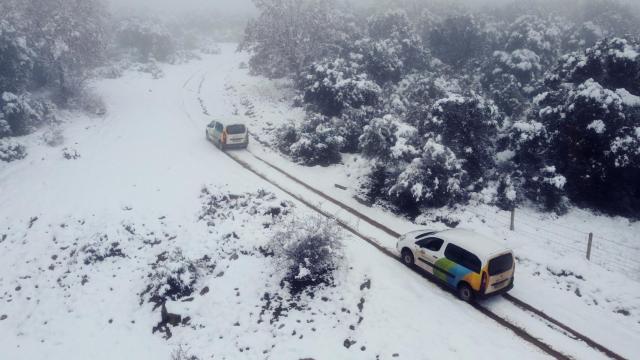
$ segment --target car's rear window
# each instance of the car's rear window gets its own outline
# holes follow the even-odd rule
[[[489,275],[491,276],[500,274],[505,272],[511,269],[513,265],[513,257],[511,253],[509,253],[497,257],[489,261]]]
[[[227,126],[227,133],[230,135],[244,134],[246,131],[246,129],[245,125],[231,125]]]

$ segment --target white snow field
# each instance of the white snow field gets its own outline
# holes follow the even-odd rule
[[[95,88],[107,103],[108,115],[98,118],[72,116],[61,126],[66,142],[57,148],[45,145],[39,133],[19,140],[29,147],[26,160],[0,164],[0,346],[3,359],[169,359],[178,348],[201,359],[536,359],[548,356],[481,313],[358,238],[345,234],[345,264],[337,271],[335,287],[318,290],[313,297],[303,296],[293,307],[279,283],[277,263],[259,250],[267,243],[277,217],[270,215],[272,208],[303,218],[312,211],[239,165],[204,139],[204,128],[211,118],[245,113],[256,134],[268,140],[270,129],[289,118],[299,119],[303,112],[289,107],[291,97],[286,85],[251,76],[237,65],[248,57],[234,52],[235,44],[222,45],[222,53],[183,65],[163,66],[165,77],[154,80],[150,75],[129,71],[121,79],[97,81]],[[461,225],[501,239],[514,248],[519,258],[513,294],[628,358],[640,358],[640,287],[636,269],[614,264],[637,258],[639,225],[575,211],[563,218],[547,217],[531,212],[531,228],[510,232],[500,222],[505,215],[479,205],[459,214]],[[401,233],[418,227],[377,208],[368,208],[352,200],[355,177],[363,165],[359,159],[344,158],[355,165],[313,169],[298,167],[253,141],[249,149]],[[623,253],[611,243],[599,243],[621,257],[619,262],[585,261],[582,253],[568,251],[580,245],[549,238],[542,230],[548,222],[584,228],[579,220],[629,249]],[[578,358],[605,357],[553,332],[498,298],[485,303],[496,312],[521,324],[555,348]],[[181,316],[180,324],[151,332],[161,320],[161,309],[155,309],[148,287],[167,274],[179,274],[181,280],[192,281],[192,293],[167,301],[167,311]],[[363,225],[361,230],[390,248],[395,240]],[[293,190],[315,204],[321,202],[308,191],[289,183]],[[345,221],[356,222],[328,204],[319,204]],[[237,151],[232,154],[257,164],[249,152]],[[334,182],[348,185],[348,191],[334,189]],[[268,174],[278,183],[286,182],[272,171]]]

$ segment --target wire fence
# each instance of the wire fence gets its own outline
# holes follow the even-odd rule
[[[582,254],[586,257],[590,253],[589,260],[609,270],[623,272],[635,279],[640,279],[640,242],[633,244],[625,243],[594,232],[581,230],[571,226],[530,214],[525,211],[517,211],[516,210],[514,233],[528,240],[553,246],[563,254]],[[495,224],[509,230],[511,226],[511,214],[506,211],[484,211],[480,208],[470,209],[465,209],[485,222]],[[589,243],[590,233],[592,238],[591,245]]]

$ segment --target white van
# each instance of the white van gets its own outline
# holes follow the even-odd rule
[[[238,121],[232,121],[214,120],[207,126],[206,133],[206,138],[222,150],[236,148],[248,148],[249,136],[246,125]]]
[[[471,301],[476,297],[481,297],[503,293],[510,290],[513,286],[514,281],[515,263],[513,253],[510,249],[499,243],[469,230],[456,229],[442,231],[422,230],[411,232],[400,237],[396,247],[404,263],[409,266],[417,266],[425,270],[457,291],[458,296],[465,301]]]

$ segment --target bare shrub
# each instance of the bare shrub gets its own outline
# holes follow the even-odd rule
[[[196,356],[191,354],[181,345],[179,345],[171,354],[171,360],[197,360],[200,359]]]
[[[301,219],[295,218],[282,224],[275,232],[270,241],[269,246],[274,253],[274,257],[278,270],[283,271],[284,275],[281,283],[283,287],[288,286],[289,291],[293,296],[304,292],[312,292],[316,286],[332,286],[334,282],[334,273],[340,266],[344,257],[342,240],[343,236],[336,221],[318,217],[306,217]]]

